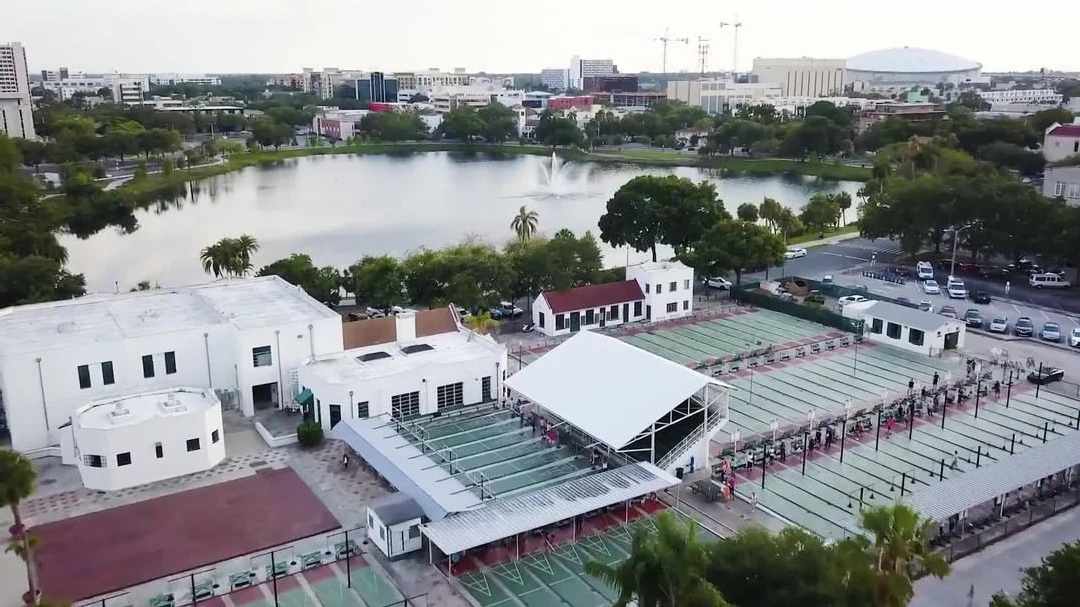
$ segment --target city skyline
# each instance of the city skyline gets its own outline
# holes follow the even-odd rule
[[[233,0],[226,4],[209,0],[193,0],[180,4],[154,4],[133,0],[106,0],[88,5],[62,0],[39,0],[31,8],[8,14],[0,31],[0,40],[19,40],[26,46],[31,73],[63,66],[86,72],[291,73],[305,67],[400,71],[461,67],[473,73],[537,73],[543,68],[568,66],[571,55],[613,59],[623,72],[661,71],[662,35],[689,39],[691,43],[673,42],[668,47],[668,72],[698,71],[697,37],[709,39],[708,70],[730,70],[735,53],[732,27],[720,28],[720,22],[736,22],[736,14],[705,0],[686,0],[670,15],[643,14],[628,3],[600,0],[573,8],[571,20],[562,11],[507,13],[505,5],[482,0],[451,4],[432,0],[416,0],[407,12],[383,5],[348,6],[326,0],[297,3],[284,0]],[[904,46],[934,49],[980,62],[986,71],[1080,70],[1080,61],[1067,36],[1023,35],[1023,43],[1002,43],[1043,27],[1042,15],[1067,12],[1066,0],[1052,0],[1038,13],[985,15],[951,3],[934,7],[933,19],[921,14],[890,14],[884,20],[855,0],[829,0],[812,8],[790,0],[739,8],[738,70],[747,72],[754,57],[797,57],[844,58],[875,49]]]

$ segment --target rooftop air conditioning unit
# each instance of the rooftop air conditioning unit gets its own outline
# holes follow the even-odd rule
[[[118,423],[123,421],[130,417],[131,415],[130,411],[123,407],[122,403],[117,403],[114,409],[109,412],[110,418],[113,423]]]
[[[175,413],[182,412],[187,408],[176,398],[175,394],[170,394],[166,400],[161,402],[160,405],[163,411],[167,413]]]

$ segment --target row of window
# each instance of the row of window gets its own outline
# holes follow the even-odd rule
[[[581,322],[580,313],[571,313],[571,317],[576,315],[581,325],[586,326],[604,322],[610,320],[614,321],[620,319],[619,305],[615,305],[608,308],[601,308],[597,310],[591,309],[584,311],[584,320]],[[567,328],[568,315],[564,314],[555,314],[555,330],[561,330]],[[633,311],[632,316],[636,317],[642,315],[642,302],[638,301],[633,303]],[[546,315],[542,312],[538,314],[538,323],[540,328],[546,328]]]
[[[396,418],[400,418],[418,415],[420,411],[420,392],[411,392],[391,397],[391,403],[392,415]],[[437,405],[439,409],[452,406],[459,406],[464,405],[463,382],[458,382],[437,387]],[[331,428],[342,420],[342,406],[338,404],[328,404]],[[488,401],[492,399],[492,376],[484,376],[482,380],[482,401]],[[355,404],[357,418],[368,418],[370,414],[369,401],[363,401]],[[320,402],[316,400],[316,407],[320,406]]]
[[[115,383],[115,373],[112,360],[99,363],[102,382],[102,385],[110,385]],[[92,382],[90,365],[84,365],[77,366],[77,375],[80,389],[88,389],[92,387]],[[143,374],[144,378],[153,378],[155,374],[154,355],[143,355],[142,360]],[[175,374],[177,369],[175,352],[164,352],[164,370],[166,375]]]
[[[884,332],[886,336],[892,339],[899,340],[902,338],[903,326],[897,323],[890,322],[884,323],[881,319],[873,318],[870,327],[870,331],[876,334],[880,334]],[[908,342],[914,345],[919,346],[924,345],[925,337],[924,331],[912,328],[908,329]]]
[[[463,382],[450,384],[437,387],[437,409],[443,409],[444,407],[459,406],[464,404],[463,393]]]
[[[1054,197],[1060,197],[1068,199],[1080,199],[1080,183],[1076,183],[1057,181],[1054,185]]]
[[[671,302],[666,305],[666,313],[673,313],[677,312],[679,307],[677,302]],[[689,300],[684,300],[682,303],[682,308],[685,312],[689,310]]]
[[[398,419],[402,419],[420,414],[420,395],[419,391],[415,391],[407,393],[391,396],[391,413],[393,418]]]
[[[670,281],[667,286],[667,292],[676,292],[678,289],[678,281]],[[664,291],[664,283],[656,283],[654,290],[656,294],[662,294]],[[687,279],[683,281],[683,290],[691,290],[691,280]],[[646,283],[645,286],[645,293],[649,295],[652,284]]]
[[[108,467],[105,456],[90,454],[83,455],[83,463],[88,467],[103,468]],[[116,466],[121,467],[131,465],[132,461],[132,456],[131,452],[116,453]],[[201,449],[201,440],[197,438],[186,439],[186,452],[194,452]],[[164,458],[164,449],[162,443],[158,442],[154,444],[156,460]],[[214,429],[211,434],[212,443],[215,444],[220,441],[220,430]]]

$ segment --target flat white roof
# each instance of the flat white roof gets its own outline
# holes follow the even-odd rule
[[[506,380],[505,385],[562,419],[615,449],[622,448],[661,417],[708,384],[730,389],[729,385],[641,349],[618,339],[591,332],[581,332],[558,346]]]
[[[135,425],[155,417],[170,417],[183,415],[194,412],[204,412],[221,403],[212,390],[197,388],[173,388],[163,390],[134,394],[96,400],[78,409],[73,417],[73,424],[79,428],[105,430],[121,426]]]
[[[241,330],[311,321],[316,319],[338,317],[337,313],[316,301],[300,289],[275,276],[224,280],[202,285],[113,294],[90,295],[74,299],[12,307],[0,311],[0,355],[66,348],[83,344],[117,341],[137,337],[197,329],[228,323]]]
[[[306,364],[307,368],[318,378],[329,384],[349,384],[408,373],[424,367],[445,365],[500,356],[505,347],[487,337],[475,336],[469,339],[469,331],[460,331],[433,335],[406,341],[379,344],[357,348],[319,358]],[[417,346],[419,351],[408,353],[404,350]],[[431,349],[423,349],[425,344]]]

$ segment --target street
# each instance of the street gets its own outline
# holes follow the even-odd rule
[[[807,249],[807,256],[787,261],[783,267],[769,269],[768,275],[773,278],[784,275],[789,275],[818,280],[827,274],[835,274],[847,269],[870,263],[872,258],[876,264],[891,264],[903,253],[896,243],[884,240],[878,241],[856,238],[832,244]],[[743,275],[743,279],[746,283],[765,279],[764,272]]]

